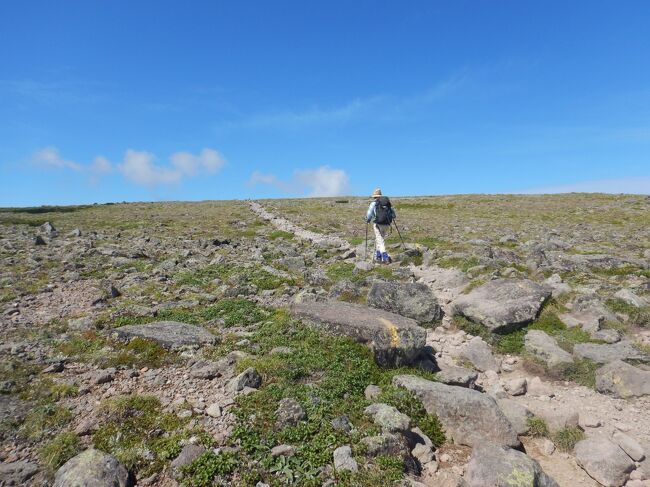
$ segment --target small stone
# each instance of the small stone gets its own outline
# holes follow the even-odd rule
[[[415,457],[420,463],[422,465],[426,464],[434,460],[434,453],[432,448],[424,444],[417,444],[413,449],[411,453],[413,457]]]
[[[282,456],[289,457],[295,455],[295,448],[292,446],[283,444],[275,446],[271,450],[271,455],[274,457]]]
[[[364,413],[372,416],[375,423],[381,427],[383,432],[391,433],[399,431],[404,431],[408,429],[410,425],[410,418],[406,415],[402,413],[394,407],[387,404],[379,403],[374,403],[364,409]]]
[[[548,456],[552,455],[556,448],[554,444],[551,440],[547,439],[543,439],[541,445],[540,444],[540,449],[544,455]]]
[[[178,474],[180,469],[185,466],[191,464],[195,460],[201,456],[206,450],[203,446],[192,444],[186,444],[183,448],[178,456],[171,462],[170,466],[176,477]]]
[[[221,406],[219,404],[213,403],[205,410],[206,414],[211,417],[216,418],[221,416],[222,414]]]
[[[277,411],[276,409],[276,424],[281,428],[289,426],[295,426],[300,421],[306,419],[306,414],[299,402],[292,398],[285,398],[280,401]]]
[[[579,415],[579,419],[578,424],[582,429],[589,428],[597,428],[602,426],[602,421],[593,415],[592,414],[580,412]]]
[[[349,420],[348,416],[340,416],[335,418],[331,421],[331,425],[333,429],[343,431],[349,433],[352,429],[352,425]]]
[[[334,466],[337,471],[345,471],[358,472],[358,465],[356,461],[352,456],[351,447],[347,444],[336,449],[333,454]]]
[[[525,395],[527,388],[527,382],[526,378],[517,378],[504,382],[504,388],[510,395],[514,396]]]
[[[373,385],[372,384],[367,386],[364,392],[366,400],[371,401],[376,400],[381,394],[381,389],[379,386]]]

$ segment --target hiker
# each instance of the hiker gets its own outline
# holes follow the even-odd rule
[[[388,197],[383,196],[380,188],[376,188],[371,196],[373,200],[370,204],[366,216],[366,224],[372,221],[375,237],[375,260],[387,264],[393,262],[386,250],[384,239],[388,233],[392,222],[397,217]]]

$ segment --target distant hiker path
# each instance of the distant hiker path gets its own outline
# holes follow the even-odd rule
[[[353,248],[347,241],[336,236],[319,234],[305,229],[284,218],[279,217],[268,211],[260,204],[251,200],[250,205],[251,210],[261,218],[269,222],[280,230],[292,233],[299,239],[309,241],[315,244],[330,247],[338,247],[342,250],[349,250]]]

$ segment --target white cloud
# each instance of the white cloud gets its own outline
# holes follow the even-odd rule
[[[157,185],[178,183],[182,178],[183,174],[180,170],[162,167],[155,164],[155,156],[149,152],[130,149],[126,152],[123,162],[117,166],[126,179],[136,184],[147,186],[157,186]]]
[[[67,168],[79,171],[83,169],[82,165],[70,160],[63,159],[60,155],[57,148],[52,146],[50,146],[37,151],[33,158],[34,162],[56,168]]]
[[[212,149],[204,148],[199,155],[194,155],[188,152],[178,152],[171,155],[170,160],[173,166],[184,175],[193,176],[197,175],[202,170],[210,174],[218,172],[225,164],[225,160],[220,153]]]
[[[645,195],[650,194],[650,176],[641,176],[639,177],[585,181],[562,185],[534,188],[517,192],[525,194],[548,194],[577,192],[596,193],[604,193],[617,194],[621,193],[630,194],[641,194]]]
[[[108,173],[112,171],[112,166],[110,162],[105,157],[101,156],[97,156],[94,160],[91,166],[91,172],[98,174],[104,174]]]
[[[271,174],[264,174],[257,171],[252,174],[248,182],[249,185],[254,186],[261,184],[273,186],[282,192],[311,197],[318,197],[337,196],[345,194],[350,191],[350,183],[348,175],[344,170],[338,169],[332,169],[327,164],[316,169],[307,169],[295,171],[291,180],[287,181],[283,181]]]
[[[123,162],[117,167],[127,180],[137,184],[150,187],[178,183],[185,177],[193,177],[202,174],[216,174],[226,163],[225,159],[216,151],[212,149],[204,148],[199,155],[194,155],[188,152],[178,152],[171,155],[170,160],[171,166],[162,166],[155,163],[156,159],[154,155],[145,151],[127,150]]]

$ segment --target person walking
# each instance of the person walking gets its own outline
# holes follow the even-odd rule
[[[382,195],[381,188],[376,188],[371,196],[373,200],[369,205],[365,219],[367,224],[372,222],[375,236],[375,260],[387,264],[393,262],[386,250],[384,239],[389,232],[390,226],[396,215],[389,198]]]

